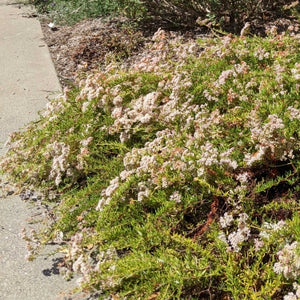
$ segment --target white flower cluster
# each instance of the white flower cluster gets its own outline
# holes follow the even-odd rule
[[[117,252],[115,248],[108,248],[108,249],[104,251],[100,251],[97,258],[98,258],[98,262],[95,267],[95,271],[100,271],[101,273],[101,266],[104,262],[108,261],[115,260],[119,257],[118,256]],[[109,268],[113,269],[114,267],[113,265]]]
[[[225,84],[228,79],[237,77],[240,74],[247,74],[249,69],[249,67],[246,62],[242,61],[241,64],[235,64],[233,68],[231,69],[226,70],[221,73],[218,79],[215,84],[215,87],[219,88],[220,87]]]
[[[223,71],[219,77],[217,83],[218,81],[218,86],[223,85],[225,84],[227,79],[230,78],[230,77],[235,75],[234,71],[230,69],[230,70]]]
[[[48,145],[47,147],[47,151],[44,155],[47,159],[51,159],[52,157],[52,165],[51,170],[49,176],[50,179],[54,179],[57,186],[61,183],[63,175],[65,175],[67,172],[69,166],[68,157],[70,149],[70,147],[64,143],[63,142],[61,143],[56,141],[53,143]]]
[[[259,234],[260,237],[264,239],[269,239],[271,235],[273,232],[277,232],[284,228],[284,227],[286,224],[286,222],[282,220],[278,221],[280,222],[274,223],[264,222],[262,225],[262,229]]]
[[[278,252],[277,253],[278,259],[279,261],[275,263],[273,268],[275,273],[280,274],[281,274],[287,279],[298,279],[300,275],[300,249],[299,245],[297,241],[294,242],[290,244],[286,244],[283,248],[283,249]]]
[[[132,102],[132,106],[129,108],[123,108],[118,102],[114,101],[117,105],[113,108],[112,115],[115,119],[114,123],[109,129],[110,133],[114,133],[122,130],[122,134],[120,137],[121,142],[126,142],[130,138],[132,126],[138,123],[143,125],[148,123],[153,120],[157,120],[159,110],[158,109],[158,100],[160,96],[160,92],[152,92],[148,94],[137,99]]]
[[[234,149],[233,147],[222,153],[220,155],[220,165],[224,166],[225,169],[229,169],[233,170],[237,169],[238,165],[238,163],[234,160],[229,157],[231,156]]]
[[[259,48],[254,52],[254,56],[258,58],[258,60],[268,59],[270,57],[270,53],[263,48],[259,47],[261,48]]]
[[[101,72],[97,73],[88,75],[86,79],[79,81],[79,87],[81,88],[80,93],[77,98],[77,101],[84,100],[82,99],[87,99],[88,101],[83,103],[86,103],[83,107],[82,111],[85,112],[86,109],[89,102],[94,99],[98,97],[101,92],[103,92],[103,88],[101,84],[101,81],[104,75]]]
[[[285,128],[284,127],[283,121],[277,115],[273,114],[268,116],[268,121],[269,122],[265,123],[263,127],[255,127],[251,129],[251,136],[252,140],[256,140],[262,144],[267,144],[272,138],[277,137],[277,134],[278,130]]]
[[[170,62],[167,60],[170,59],[174,62],[180,61],[178,62],[182,63],[187,58],[201,51],[199,45],[193,40],[185,41],[180,37],[172,33],[168,33],[161,29],[159,29],[154,35],[152,40],[152,44],[149,44],[149,50],[143,53],[139,60],[138,60],[133,64],[133,68],[140,71],[145,72],[160,72],[162,68],[168,68]]]
[[[294,292],[289,292],[288,294],[284,296],[283,300],[299,300],[300,298],[300,285],[296,282],[294,282],[293,285]]]
[[[203,144],[201,147],[201,151],[202,155],[200,159],[198,159],[197,163],[199,163],[199,165],[208,166],[212,166],[212,165],[217,163],[218,161],[218,151],[210,142],[206,142],[204,146]]]
[[[85,235],[90,235],[94,231],[86,228],[82,228],[81,232],[76,232],[71,238],[68,254],[66,255],[67,263],[71,263],[73,271],[82,275],[82,276],[78,278],[76,282],[79,286],[83,283],[88,281],[91,275],[95,268],[96,264],[93,258],[85,254],[82,243]]]
[[[175,203],[180,203],[181,201],[182,196],[181,195],[178,191],[175,191],[175,193],[174,191],[170,197],[170,200],[177,202]]]
[[[115,177],[114,179],[110,181],[110,183],[108,187],[102,191],[102,197],[99,201],[97,205],[96,210],[101,211],[103,210],[103,207],[109,203],[114,192],[118,189],[120,184],[119,179],[119,177]]]
[[[238,76],[242,76],[248,73],[248,72],[250,68],[247,64],[247,63],[243,61],[239,64],[236,64],[230,69],[222,71],[217,80],[209,84],[210,88],[210,90],[206,89],[203,91],[203,95],[208,101],[212,102],[218,102],[219,100],[219,96],[223,94],[226,90],[225,88],[224,90],[224,85],[231,79],[234,84],[238,84],[238,88],[242,91],[242,85],[240,85],[238,80],[237,79]],[[233,88],[229,88],[227,95],[229,103],[233,102],[232,101],[232,100],[237,99],[239,95],[237,93],[233,92]],[[245,100],[243,100],[244,102],[247,97],[247,95],[242,95],[238,98]]]
[[[148,197],[151,189],[166,188],[170,187],[176,182],[188,182],[193,178],[206,176],[205,169],[215,165],[219,166],[226,170],[232,170],[237,168],[237,162],[230,157],[232,153],[233,149],[229,149],[221,153],[209,142],[202,144],[203,140],[197,139],[190,135],[185,136],[173,130],[166,129],[156,133],[156,137],[153,141],[145,143],[144,147],[138,149],[134,148],[124,156],[124,171],[120,173],[120,176],[111,181],[110,185],[102,192],[102,197],[98,204],[97,209],[102,210],[104,206],[109,203],[113,195],[118,189],[121,183],[125,182],[133,175],[140,178],[140,182],[135,188],[137,195],[137,200],[140,201]],[[190,120],[198,124],[205,122],[200,118],[201,114],[196,114],[196,120]],[[213,119],[210,124],[206,123],[204,127],[212,126],[216,122]],[[206,128],[202,128],[196,133],[197,135],[201,129],[202,133]],[[207,122],[210,119],[204,118]],[[180,142],[182,145],[178,146]]]
[[[284,130],[285,126],[281,118],[279,118],[276,114],[268,115],[268,122],[262,125],[260,121],[257,118],[250,121],[251,127],[251,140],[255,143],[255,147],[258,151],[253,154],[249,153],[245,154],[245,161],[248,166],[252,166],[256,162],[260,161],[266,158],[273,160],[286,160],[293,157],[292,144],[293,146],[293,137],[287,140],[284,135]]]
[[[300,110],[294,107],[291,106],[287,108],[288,111],[290,115],[290,119],[293,120],[295,119],[300,120]]]
[[[237,249],[239,252],[238,243],[239,243],[250,238],[250,231],[248,227],[245,228],[244,224],[247,219],[247,215],[243,213],[239,221],[239,226],[238,224],[239,229],[231,234],[227,238],[223,231],[219,235],[219,239],[227,243],[231,242],[232,249]],[[280,221],[276,223],[271,223],[265,222],[263,223],[261,232],[259,234],[259,238],[254,238],[254,243],[255,251],[259,251],[265,244],[265,241],[269,239],[272,233],[280,231],[287,224],[283,221]],[[226,212],[223,217],[220,218],[220,224],[223,229],[231,226],[234,220],[233,216]]]
[[[109,81],[122,76],[122,70],[118,70],[109,65],[106,69],[101,72],[89,75],[86,79],[79,82],[81,91],[76,101],[82,101],[82,111],[85,112],[89,109],[93,109],[92,105],[92,100],[98,98],[97,106],[108,110],[116,121],[108,129],[110,134],[119,133],[121,142],[125,142],[129,140],[132,134],[150,122],[161,122],[162,124],[171,122],[186,109],[185,116],[191,109],[188,101],[193,97],[184,91],[191,85],[190,74],[185,74],[180,70],[176,71],[171,78],[166,77],[160,81],[156,90],[132,100],[130,106],[123,104],[122,96],[120,96],[120,84],[113,87],[105,87],[105,82]],[[155,34],[153,39],[154,43],[149,44],[149,50],[144,52],[130,70],[125,70],[129,74],[139,72],[155,72],[164,76],[164,70],[173,67],[174,63],[180,60],[182,64],[188,56],[197,55],[200,48],[198,44],[193,41],[189,41],[185,43],[178,43],[178,38],[171,35],[169,39],[165,39],[166,33],[161,29]],[[137,78],[134,82],[128,82],[128,87],[141,85],[141,78]],[[176,110],[181,99],[185,99],[184,107],[181,108],[181,112]],[[162,96],[170,91],[172,93],[168,96]],[[122,83],[123,87],[126,84]]]
[[[76,166],[76,169],[80,170],[84,169],[85,163],[85,159],[87,155],[88,157],[89,152],[89,148],[88,147],[93,140],[93,136],[92,138],[91,136],[79,142],[82,147],[80,149],[80,153],[76,156],[78,162]]]
[[[140,202],[144,200],[144,199],[149,197],[150,195],[151,190],[150,192],[150,190],[144,182],[140,182],[138,183],[138,187],[137,200]]]
[[[277,73],[275,73],[276,75],[276,79],[275,79],[278,84],[282,84],[283,82],[283,76],[286,72],[286,68],[281,66],[280,64],[276,64],[274,67],[274,71]]]
[[[273,25],[269,27],[267,27],[266,32],[267,35],[272,36],[276,36],[278,34],[278,30],[277,26]]]
[[[295,80],[300,81],[300,63],[296,63],[294,68],[292,69],[291,70],[292,73]]]
[[[222,228],[225,228],[231,226],[232,222],[233,224],[234,219],[232,214],[228,214],[226,211],[224,215],[222,216],[224,217],[220,217],[220,221],[219,221]]]
[[[250,228],[247,225],[247,221],[249,217],[246,213],[240,213],[237,222],[237,224],[238,230],[231,232],[227,237],[223,231],[219,235],[219,239],[229,245],[228,250],[230,251],[239,252],[241,249],[241,244],[249,239],[251,232]],[[225,213],[223,217],[220,218],[220,223],[222,228],[225,228],[231,225],[233,221],[233,216],[229,214]]]
[[[247,241],[250,235],[250,229],[247,225],[246,222],[248,218],[248,216],[246,213],[242,213],[239,215],[238,224],[238,230],[229,234],[228,237],[229,244],[230,244],[233,251],[238,252],[241,250],[240,246],[242,242]]]
[[[250,176],[249,172],[245,172],[238,174],[236,177],[236,178],[241,184],[241,186],[248,186],[246,185],[250,182],[251,178],[251,174]]]

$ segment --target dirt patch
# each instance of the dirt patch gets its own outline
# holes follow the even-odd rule
[[[98,69],[104,62],[112,58],[116,60],[124,59],[138,52],[149,38],[142,31],[129,27],[125,20],[120,19],[116,20],[105,21],[102,19],[96,19],[92,20],[86,20],[72,26],[62,26],[50,28],[47,22],[41,22],[43,32],[58,74],[60,81],[64,85],[74,82],[77,71],[90,71],[94,69]]]

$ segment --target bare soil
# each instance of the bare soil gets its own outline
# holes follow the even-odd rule
[[[93,20],[86,20],[71,26],[63,26],[55,27],[51,29],[46,21],[41,23],[45,39],[48,46],[60,80],[63,86],[67,85],[74,82],[77,72],[84,72],[99,69],[99,67],[113,56],[116,60],[125,59],[130,56],[139,51],[149,39],[149,35],[147,36],[140,30],[129,27],[125,19],[111,20],[95,19]]]

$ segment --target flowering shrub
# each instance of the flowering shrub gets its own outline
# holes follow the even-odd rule
[[[31,123],[25,131],[12,134],[8,143],[9,149],[1,164],[2,168],[21,184],[40,188],[49,200],[57,202],[55,219],[46,232],[48,239],[67,243],[64,269],[82,274],[81,287],[98,290],[104,295],[130,299],[212,298],[223,299],[278,299],[298,297],[300,229],[299,206],[299,159],[300,151],[299,61],[298,40],[284,35],[248,39],[229,36],[219,39],[188,40],[160,29],[144,51],[123,65],[110,64],[78,81],[79,90],[66,90],[63,96],[50,102],[38,122]],[[52,193],[62,195],[49,199]]]

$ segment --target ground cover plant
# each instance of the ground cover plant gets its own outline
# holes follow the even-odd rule
[[[61,269],[71,276],[71,272],[81,273],[81,288],[99,292],[99,299],[201,299],[281,299],[288,300],[300,298],[300,233],[299,199],[300,141],[299,137],[300,115],[299,93],[300,81],[299,38],[277,33],[275,27],[267,38],[225,36],[221,38],[185,39],[162,30],[157,31],[146,49],[125,65],[110,58],[103,69],[78,78],[78,89],[65,90],[64,95],[50,102],[38,121],[30,124],[23,131],[12,134],[8,143],[9,150],[1,163],[1,168],[17,182],[25,195],[29,195],[31,190],[39,189],[45,199],[54,206],[46,228],[40,233],[27,233],[30,259],[43,243],[52,242],[59,243],[65,256]]]

